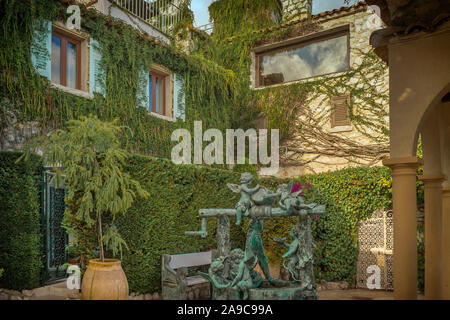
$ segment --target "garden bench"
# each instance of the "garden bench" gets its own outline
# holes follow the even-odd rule
[[[200,275],[192,276],[187,277],[188,268],[207,265],[210,265],[212,261],[212,251],[205,252],[201,252],[170,255],[166,254],[162,255],[161,271],[162,291],[163,300],[185,300],[189,298],[187,292],[195,286],[208,284],[208,291],[209,289],[209,282]]]

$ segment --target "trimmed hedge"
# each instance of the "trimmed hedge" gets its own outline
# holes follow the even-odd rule
[[[135,155],[130,155],[126,169],[141,185],[145,189],[150,192],[150,197],[146,200],[136,199],[129,211],[124,215],[117,217],[117,225],[130,250],[124,250],[122,262],[129,284],[131,292],[147,293],[160,289],[161,281],[161,268],[160,263],[162,254],[172,254],[201,251],[215,248],[216,219],[208,219],[207,229],[209,236],[205,239],[198,237],[184,235],[185,231],[199,230],[201,225],[198,213],[199,208],[233,208],[239,199],[239,195],[231,192],[226,185],[227,181],[234,183],[239,180],[239,174],[231,171],[192,165],[176,165],[167,160]],[[231,225],[231,233],[232,247],[244,247],[245,237],[242,228],[234,225],[232,220]]]
[[[359,221],[369,218],[375,210],[381,208],[386,209],[391,206],[391,195],[390,184],[391,170],[385,167],[354,167],[325,173],[305,175],[293,180],[303,183],[304,191],[304,197],[309,201],[326,205],[327,215],[312,219],[312,228],[313,238],[316,246],[314,250],[315,275],[317,280],[335,281],[346,280],[354,284],[356,273],[356,265],[358,253],[357,240],[357,227]],[[281,260],[281,255],[286,250],[271,239],[276,236],[289,238],[289,227],[296,222],[295,218],[289,218],[289,223],[281,219],[276,219],[269,221],[265,224],[263,238],[268,245],[269,259],[274,262]],[[270,179],[266,184],[273,188],[280,182],[275,179]],[[306,184],[311,184],[312,188],[306,188]]]
[[[40,286],[40,275],[42,266],[41,253],[40,218],[41,165],[40,157],[32,156],[30,161],[15,163],[16,159],[22,154],[13,152],[0,152],[0,268],[4,269],[3,275],[0,280],[3,287],[18,290],[34,288]]]

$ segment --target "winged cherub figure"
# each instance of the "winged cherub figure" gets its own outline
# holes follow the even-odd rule
[[[236,225],[240,225],[242,216],[246,217],[249,213],[248,210],[252,207],[251,196],[253,194],[259,190],[260,186],[258,185],[251,189],[250,186],[253,181],[254,177],[250,173],[246,172],[241,174],[240,185],[232,184],[227,182],[227,186],[235,193],[240,193],[240,198],[239,202],[235,205],[236,213]]]

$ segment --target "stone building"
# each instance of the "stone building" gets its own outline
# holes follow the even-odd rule
[[[283,22],[271,28],[287,34],[280,40],[266,41],[252,49],[251,86],[254,90],[262,90],[270,96],[271,89],[282,88],[288,96],[292,86],[300,86],[309,91],[303,102],[292,106],[297,109],[292,128],[293,134],[280,145],[280,169],[277,174],[279,177],[297,176],[301,174],[334,170],[355,165],[381,165],[381,159],[386,156],[389,150],[388,129],[389,125],[388,108],[388,94],[389,90],[388,69],[385,63],[375,57],[369,42],[371,33],[384,25],[377,13],[364,2],[359,2],[354,5],[312,15],[312,0],[283,0],[282,5]],[[268,30],[260,30],[261,35]]]

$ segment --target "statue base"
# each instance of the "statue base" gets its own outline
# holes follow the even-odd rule
[[[260,288],[254,288],[249,290],[249,300],[317,300],[316,289],[307,289],[300,286],[294,284],[289,286],[280,287],[270,286],[264,281]]]

